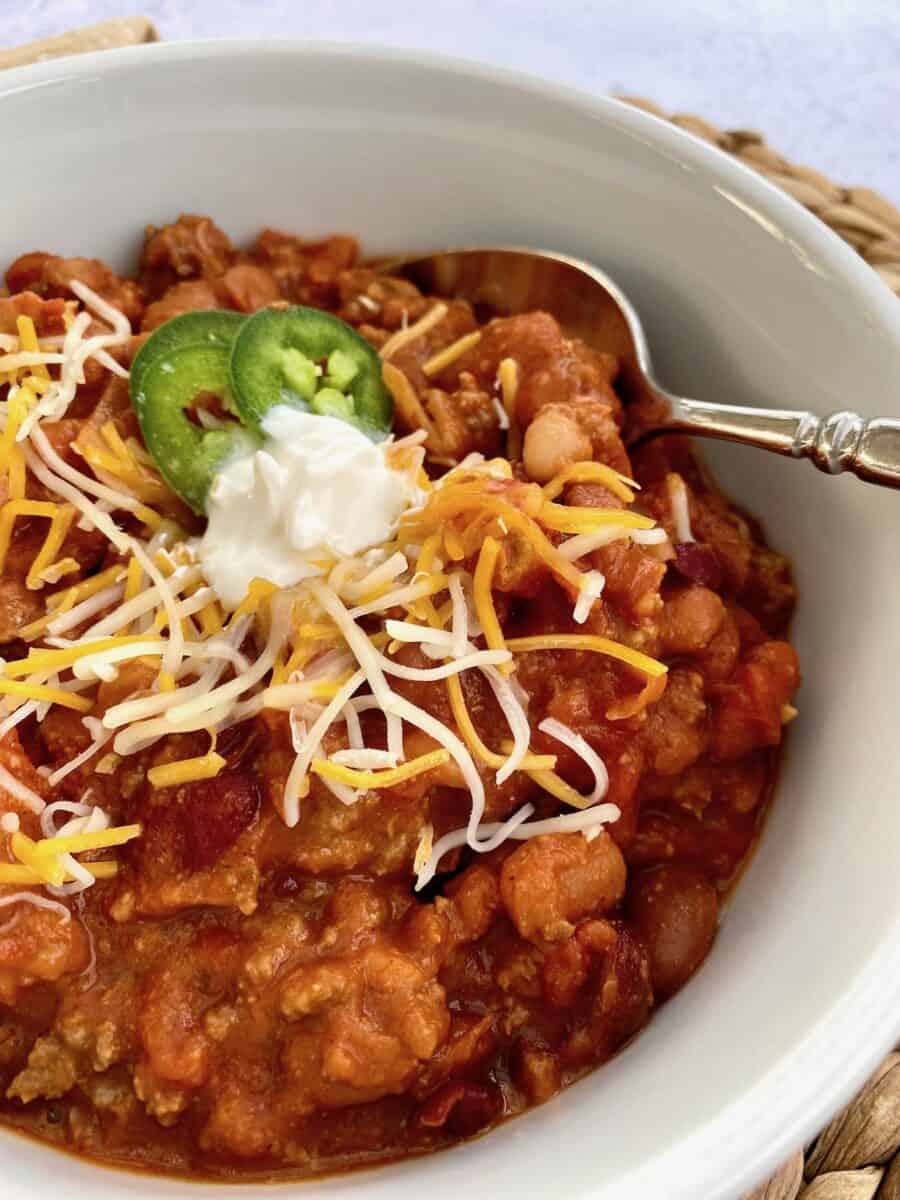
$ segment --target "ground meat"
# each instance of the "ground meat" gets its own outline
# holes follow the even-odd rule
[[[16,640],[23,628],[44,614],[45,607],[39,595],[34,591],[27,589],[23,580],[12,578],[0,579],[0,645]]]
[[[151,226],[147,228],[140,265],[142,283],[148,296],[155,300],[176,283],[186,279],[222,276],[233,260],[234,252],[227,236],[207,217],[183,214],[176,222],[158,229]]]
[[[251,259],[272,274],[284,298],[294,303],[336,308],[340,302],[339,280],[342,272],[355,264],[359,247],[354,239],[339,235],[319,241],[306,242],[299,238],[273,230],[263,230],[251,251]]]
[[[8,1089],[7,1095],[26,1104],[37,1098],[54,1099],[64,1095],[73,1087],[77,1077],[77,1061],[74,1054],[53,1034],[38,1040],[29,1054],[26,1067],[17,1076]]]
[[[711,732],[711,754],[717,760],[738,758],[759,746],[774,745],[780,741],[782,727],[787,718],[786,707],[800,682],[796,653],[788,643],[772,641],[755,646],[740,663],[728,682],[717,685],[714,691]]]
[[[647,765],[660,774],[673,775],[682,773],[702,754],[707,742],[707,707],[704,695],[704,680],[698,672],[677,668],[669,671],[666,688],[661,698],[648,715],[643,737],[647,752]]]
[[[230,307],[249,313],[281,299],[281,291],[273,274],[263,268],[250,263],[240,263],[226,270],[222,278],[222,285]]]
[[[135,282],[124,279],[101,261],[87,258],[63,258],[41,252],[34,252],[20,257],[7,269],[6,282],[11,292],[32,291],[45,298],[75,299],[70,286],[73,279],[82,282],[120,310],[133,322],[140,319],[144,304],[141,289]]]
[[[157,328],[166,321],[183,313],[198,310],[210,310],[223,307],[225,303],[223,286],[217,281],[211,282],[205,279],[195,279],[177,283],[165,291],[160,298],[149,305],[146,310],[141,327],[144,332],[149,332]]]
[[[64,316],[66,306],[63,298],[45,299],[33,292],[26,290],[15,295],[0,297],[0,333],[17,335],[18,331],[17,321],[21,315],[30,318],[34,324],[36,333],[40,337],[59,336],[65,332]],[[43,260],[44,256],[38,255],[33,257]]]

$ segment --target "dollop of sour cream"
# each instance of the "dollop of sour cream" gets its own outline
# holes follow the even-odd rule
[[[313,564],[317,558],[354,555],[389,540],[403,511],[419,499],[413,471],[392,469],[385,456],[384,448],[371,442],[361,431],[346,422],[280,405],[272,408],[263,420],[264,444],[259,450],[228,462],[214,480],[208,500],[208,525],[199,545],[199,557],[208,580],[226,606],[234,608],[242,601],[253,578],[262,577],[281,587],[292,587],[303,579],[321,573]]]

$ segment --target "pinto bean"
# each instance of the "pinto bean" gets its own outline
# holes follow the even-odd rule
[[[683,864],[670,864],[644,871],[634,877],[629,890],[628,907],[630,916],[648,951],[654,993],[661,1000],[677,992],[694,973],[709,953],[717,930],[718,907],[717,893],[701,872]]]
[[[603,831],[590,843],[580,834],[551,834],[538,837],[516,849],[503,865],[500,886],[503,904],[522,937],[536,942],[554,942],[568,937],[573,931],[573,922],[592,913],[601,914],[616,904],[623,894],[625,886],[625,865],[620,851],[608,834]]]
[[[664,655],[692,654],[706,647],[720,630],[725,620],[725,606],[718,595],[705,586],[692,585],[680,589],[666,599],[661,616],[661,650]]]

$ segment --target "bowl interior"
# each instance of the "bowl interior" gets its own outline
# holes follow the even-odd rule
[[[357,232],[373,252],[489,242],[542,245],[592,259],[622,285],[643,316],[661,382],[697,398],[900,416],[900,313],[863,264],[794,205],[720,156],[644,115],[509,76],[405,54],[328,47],[225,45],[155,47],[13,72],[0,83],[0,114],[16,139],[16,168],[0,198],[0,262],[34,248],[133,263],[142,227],[190,211],[209,213],[238,241],[267,223],[302,233]],[[723,487],[764,520],[773,544],[794,556],[801,591],[796,633],[805,679],[777,802],[758,853],[726,914],[721,938],[703,971],[618,1058],[552,1103],[469,1146],[427,1159],[312,1185],[316,1194],[410,1197],[491,1196],[513,1187],[521,1200],[558,1195],[612,1200],[734,1197],[793,1148],[852,1090],[898,1031],[900,890],[894,850],[900,839],[895,672],[900,642],[895,586],[900,566],[898,496],[757,452],[717,447],[712,455]],[[31,1200],[65,1184],[68,1197],[189,1196],[189,1185],[103,1171],[0,1134],[6,1197]]]

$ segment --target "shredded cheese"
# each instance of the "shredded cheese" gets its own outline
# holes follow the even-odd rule
[[[434,826],[429,822],[424,825],[415,853],[413,865],[413,872],[417,877],[423,871],[433,852]]]
[[[600,636],[575,634],[550,634],[528,637],[522,637],[507,639],[507,648],[514,653],[528,652],[542,650],[578,650],[604,654],[619,660],[650,676],[660,676],[666,674],[668,669],[663,663],[625,645]]]
[[[637,484],[623,476],[607,465],[592,461],[582,461],[567,466],[542,488],[547,501],[555,500],[569,483],[586,482],[600,483],[626,504],[631,504],[635,498],[632,488],[638,488]]]
[[[449,762],[451,757],[447,749],[427,753],[396,767],[377,771],[357,770],[326,759],[313,759],[310,768],[314,774],[340,782],[357,789],[368,790],[393,787],[414,777],[442,766]]]
[[[673,473],[667,476],[667,484],[676,536],[676,540],[680,543],[686,543],[695,541],[692,531],[687,491],[685,483],[679,475]]]
[[[576,559],[617,537],[650,544],[667,536],[651,519],[628,509],[590,509],[554,503],[570,482],[601,482],[624,506],[633,503],[635,484],[602,463],[574,463],[543,487],[514,480],[510,461],[471,454],[434,482],[422,471],[423,447],[436,431],[413,385],[389,360],[433,331],[450,310],[441,302],[388,339],[381,351],[383,375],[403,419],[419,429],[388,449],[418,477],[420,492],[389,541],[358,557],[322,556],[314,575],[289,592],[259,578],[227,619],[182,529],[166,518],[172,497],[144,449],[111,421],[83,425],[75,446],[87,465],[81,472],[57,452],[46,430],[72,403],[90,357],[120,376],[128,375],[109,353],[131,337],[128,320],[94,292],[72,286],[85,308],[67,314],[65,335],[41,341],[26,320],[16,336],[0,335],[0,368],[12,375],[0,443],[0,471],[6,472],[8,501],[0,507],[0,568],[8,554],[17,518],[41,518],[51,522],[25,577],[29,590],[40,591],[80,566],[63,548],[73,524],[102,533],[117,559],[95,576],[46,596],[46,614],[22,630],[25,641],[44,640],[19,661],[0,664],[1,734],[32,715],[40,722],[55,704],[85,713],[95,704],[98,681],[132,680],[123,664],[141,663],[129,690],[98,719],[85,717],[91,743],[67,762],[41,771],[49,790],[91,762],[97,775],[175,732],[208,731],[212,740],[207,754],[154,765],[147,773],[151,788],[168,788],[217,777],[227,762],[216,750],[216,733],[267,709],[288,711],[294,759],[280,803],[285,824],[295,826],[312,776],[342,804],[353,805],[369,790],[388,789],[435,771],[469,793],[468,821],[436,842],[431,824],[421,829],[414,865],[419,886],[433,875],[447,850],[466,844],[478,854],[541,832],[578,831],[593,837],[619,810],[599,803],[607,789],[603,761],[572,729],[546,720],[539,728],[577,754],[593,773],[594,787],[583,797],[556,773],[557,755],[533,753],[527,695],[512,675],[518,652],[573,649],[604,653],[645,674],[643,688],[609,710],[610,720],[633,713],[659,695],[665,684],[666,665],[610,639],[578,634],[506,639],[495,605],[498,564],[530,552],[566,591],[581,623],[604,588],[601,572],[578,569]],[[116,873],[116,862],[81,863],[75,855],[116,846],[140,835],[140,826],[109,828],[109,816],[95,805],[43,798],[0,768],[0,787],[24,810],[40,814],[44,838],[35,842],[9,823],[14,862],[0,865],[0,884],[50,889],[53,896],[71,896]],[[521,771],[575,812],[541,822],[527,803],[501,823],[484,824],[484,768],[495,771],[498,785]],[[498,751],[486,746],[467,710],[462,672],[480,671],[509,729]],[[519,363],[508,357],[499,364],[494,399],[501,427],[509,426],[509,457],[522,450],[516,411],[521,381]],[[482,332],[476,329],[429,355],[426,344],[414,346],[424,379],[433,379],[478,345]],[[441,719],[392,690],[397,679],[417,683],[446,682],[451,718]],[[384,749],[366,745],[368,710],[385,718]],[[433,748],[407,761],[403,741],[411,728]],[[412,666],[392,656],[405,644],[418,646],[429,665]],[[116,514],[127,514],[145,527],[137,537],[120,528]],[[29,499],[25,488],[40,484],[49,500]],[[336,723],[345,731],[333,750]],[[34,892],[13,892],[27,904]]]
[[[93,706],[93,701],[89,698],[74,694],[58,687],[54,687],[17,680],[0,679],[0,695],[20,696],[28,699],[55,704],[82,712],[88,712]]]
[[[474,331],[461,337],[451,344],[434,355],[423,364],[422,369],[424,375],[429,378],[440,373],[477,344],[481,338],[481,331]]]
[[[595,786],[586,798],[576,793],[577,803],[570,799],[566,801],[577,808],[586,808],[598,803],[606,794],[609,784],[608,772],[603,761],[597,753],[582,736],[563,723],[553,718],[546,718],[537,726],[540,731],[562,743],[581,759],[593,774]]]
[[[518,533],[526,540],[538,556],[558,578],[578,591],[581,586],[581,572],[563,557],[534,520],[509,502],[494,494],[464,490],[460,487],[447,486],[436,493],[434,500],[429,503],[420,515],[414,515],[401,522],[401,534],[410,535],[426,515],[429,521],[446,529],[449,521],[463,513],[473,511],[481,515],[490,515],[504,520],[510,532]]]
[[[482,627],[487,645],[493,650],[507,651],[506,644],[493,602],[492,583],[497,560],[500,550],[500,543],[491,537],[486,537],[483,543],[474,574],[474,600],[477,616]],[[512,662],[501,665],[500,670],[504,673],[509,673],[513,666]]]
[[[380,353],[383,360],[388,360],[396,354],[398,350],[428,333],[444,318],[449,310],[447,304],[437,303],[416,322],[404,329],[400,330],[390,337],[381,349]]]
[[[36,793],[19,780],[5,767],[0,764],[0,788],[19,801],[30,811],[39,815],[45,807],[45,801]]]
[[[580,533],[591,532],[599,528],[610,526],[639,529],[652,529],[655,523],[652,519],[631,511],[616,509],[598,509],[559,505],[551,501],[545,501],[540,510],[539,516],[541,524],[546,528],[565,533]]]
[[[605,576],[599,571],[590,571],[585,574],[582,585],[573,613],[574,620],[580,624],[584,624],[591,612],[594,604],[601,594],[605,586]]]
[[[299,822],[299,801],[308,791],[307,772],[322,739],[333,721],[342,710],[366,677],[366,673],[360,669],[349,679],[332,699],[313,724],[299,749],[285,785],[283,797],[283,818],[288,828],[293,827]]]
[[[3,672],[6,676],[14,678],[29,675],[37,671],[56,671],[74,664],[82,659],[113,651],[120,652],[112,659],[131,656],[125,651],[134,647],[139,647],[138,654],[159,653],[164,643],[157,639],[149,641],[139,635],[118,638],[114,637],[92,640],[63,649],[29,651],[27,658],[4,665]]]
[[[212,750],[205,755],[173,762],[153,767],[146,773],[152,788],[176,787],[191,782],[215,778],[226,765],[226,759]]]
[[[36,844],[38,853],[49,856],[55,856],[61,853],[73,854],[111,848],[121,845],[141,836],[143,827],[139,824],[129,824],[100,831],[45,839]]]
[[[31,886],[38,886],[46,881],[38,871],[22,864],[11,864],[1,863],[0,868],[0,884]],[[77,866],[89,873],[93,880],[103,880],[115,877],[118,871],[118,865],[113,860],[89,863],[77,863]],[[63,878],[63,883],[73,880],[75,876],[69,871],[67,875],[64,869]]]
[[[528,840],[533,837],[556,833],[588,832],[601,829],[606,825],[617,821],[621,815],[620,809],[614,804],[598,804],[582,812],[569,813],[561,816],[532,822],[526,819],[534,812],[532,805],[526,805],[505,822],[480,824],[475,833],[482,840],[480,845],[494,849],[505,840]],[[444,835],[434,846],[430,858],[417,876],[416,891],[421,890],[434,876],[443,857],[452,850],[471,842],[468,829],[460,829]]]
[[[59,507],[54,503],[21,499],[14,499],[6,503],[0,510],[0,572],[3,569],[11,540],[13,524],[16,518],[20,516],[29,517],[41,517],[53,519]]]
[[[517,427],[516,403],[519,385],[519,369],[516,360],[506,357],[499,363],[497,376],[501,391],[502,403],[508,418],[510,430]]]
[[[492,751],[485,745],[472,722],[466,706],[459,677],[455,675],[449,677],[446,681],[451,710],[458,729],[473,757],[477,759],[487,766],[497,769],[502,768],[509,760],[509,754],[500,754]],[[525,754],[519,765],[523,769],[533,771],[552,771],[556,765],[556,757],[552,755]]]

